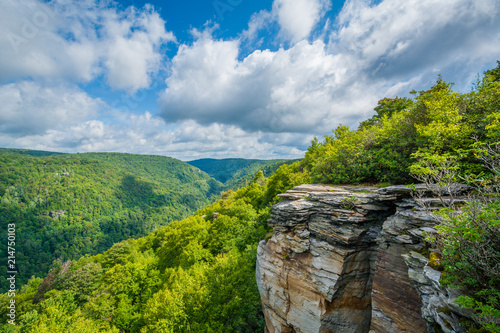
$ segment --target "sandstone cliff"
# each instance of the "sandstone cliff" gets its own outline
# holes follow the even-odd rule
[[[440,272],[427,265],[429,260],[423,255],[425,233],[433,233],[437,221],[425,211],[417,201],[426,201],[429,206],[438,206],[439,201],[432,198],[412,199],[410,189],[403,186],[394,186],[382,189],[370,187],[335,187],[319,185],[302,185],[281,195],[285,200],[273,207],[272,219],[268,222],[274,229],[274,235],[266,242],[259,243],[256,275],[268,332],[296,332],[305,333],[328,332],[344,333],[407,332],[413,333],[442,331],[447,332],[463,332],[458,323],[460,318],[469,315],[454,303],[455,295],[439,285]]]

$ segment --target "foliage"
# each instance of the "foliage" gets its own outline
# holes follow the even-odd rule
[[[126,240],[116,244],[103,253],[93,256],[85,256],[76,261],[64,263],[56,261],[53,269],[44,280],[32,280],[31,287],[17,293],[16,300],[19,322],[15,332],[31,332],[48,330],[84,332],[104,330],[126,332],[254,332],[263,330],[264,321],[255,276],[256,249],[258,244],[270,230],[266,223],[269,217],[270,205],[276,201],[275,194],[297,185],[306,179],[296,165],[282,165],[275,175],[265,179],[263,171],[255,173],[251,184],[236,191],[225,191],[218,201],[198,211],[194,215],[159,228],[146,237]],[[4,294],[0,299],[0,315],[5,315],[8,297]],[[55,316],[61,324],[56,325]]]
[[[16,242],[16,262],[19,269],[19,282],[24,284],[31,275],[43,277],[47,272],[55,259],[74,260],[83,255],[103,252],[115,243],[128,238],[144,236],[171,221],[185,217],[207,204],[219,193],[222,185],[190,165],[167,157],[120,154],[57,154],[51,155],[13,151],[3,149],[0,155],[0,229],[3,244],[7,239],[7,225],[15,222],[18,242]],[[1,290],[6,290],[8,282],[4,279],[0,283]],[[7,267],[3,265],[0,270],[4,276]],[[6,263],[7,252],[1,258]]]
[[[457,104],[448,99],[439,112],[447,117],[437,116],[443,123],[452,121],[455,125],[433,123],[429,130],[434,134],[429,146],[420,148],[413,156],[419,160],[409,168],[418,180],[422,181],[439,196],[444,206],[450,206],[439,211],[441,222],[436,228],[439,234],[430,238],[440,250],[444,271],[441,277],[441,283],[446,286],[460,288],[464,295],[458,298],[457,303],[462,306],[473,310],[483,330],[489,332],[500,332],[500,202],[499,198],[500,162],[500,145],[496,120],[498,112],[493,111],[485,118],[492,121],[481,128],[460,121],[466,118],[455,111],[448,113]],[[477,191],[459,211],[453,204],[452,188],[456,180],[466,180]],[[487,72],[482,83],[472,97],[486,101],[482,95],[486,91],[490,97],[493,89],[499,88],[496,82],[492,81]],[[479,109],[483,114],[490,104],[497,105],[491,99]],[[475,157],[475,163],[480,166],[471,167],[471,156]],[[482,171],[474,175],[469,172],[474,169]],[[457,136],[447,130],[451,128],[458,132]],[[450,199],[445,203],[443,198],[446,194]]]
[[[443,212],[444,220],[442,224],[436,227],[439,235],[434,239],[441,251],[444,267],[444,271],[441,281],[444,285],[463,289],[461,290],[467,294],[459,298],[459,304],[472,309],[476,311],[479,321],[490,332],[499,332],[498,322],[500,318],[500,200],[486,201],[476,199],[468,203],[462,210],[460,215],[449,209]]]
[[[373,108],[376,113],[373,117],[360,123],[360,128],[366,127],[370,127],[377,124],[381,123],[384,117],[389,118],[395,114],[407,109],[411,107],[414,103],[411,99],[407,98],[401,98],[397,97],[393,99],[389,98],[385,98],[379,101],[377,107]]]
[[[226,189],[236,189],[240,187],[245,186],[252,182],[252,178],[256,172],[261,171],[267,177],[274,173],[281,165],[293,163],[295,161],[279,160],[266,160],[244,159],[230,158],[228,159],[201,159],[188,162],[190,164],[198,168],[217,180],[224,184]]]
[[[63,153],[56,152],[42,151],[38,150],[20,149],[16,149],[8,148],[10,149],[4,148],[0,148],[0,154],[17,154],[21,155],[38,156],[43,156],[58,155]]]
[[[447,156],[448,160],[457,160],[456,168],[462,176],[473,174],[488,173],[477,158],[478,151],[474,144],[481,143],[484,150],[486,142],[500,133],[499,111],[500,105],[500,81],[498,81],[498,68],[485,73],[485,77],[473,91],[464,94],[453,92],[452,85],[439,77],[435,85],[428,90],[417,92],[412,92],[415,96],[414,100],[406,98],[382,99],[375,109],[376,113],[372,118],[361,123],[357,130],[353,131],[342,125],[333,131],[333,135],[326,135],[321,143],[316,137],[310,145],[303,161],[303,167],[311,172],[312,180],[316,182],[343,184],[376,183],[387,182],[395,184],[411,182],[411,166],[418,169],[419,162],[428,161],[434,155]],[[425,167],[425,163],[420,163],[420,167]]]

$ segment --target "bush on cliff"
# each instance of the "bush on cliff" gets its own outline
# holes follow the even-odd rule
[[[458,215],[450,210],[444,213],[444,223],[436,227],[440,236],[435,238],[442,253],[444,269],[441,281],[444,286],[459,288],[466,294],[458,299],[459,305],[475,310],[478,321],[489,332],[500,332],[500,267],[500,201],[496,200],[488,202],[476,199],[472,201],[462,208],[462,213]]]
[[[474,311],[477,320],[483,331],[500,333],[500,140],[500,115],[498,111],[500,92],[500,63],[496,69],[485,73],[485,77],[470,100],[474,102],[476,114],[458,115],[463,118],[477,119],[477,114],[482,114],[484,120],[481,124],[471,123],[463,125],[462,133],[474,134],[469,141],[467,135],[460,139],[462,145],[457,146],[450,152],[438,145],[427,151],[422,150],[414,155],[419,161],[412,166],[411,170],[418,178],[431,179],[438,185],[442,186],[455,181],[466,181],[476,188],[475,195],[471,197],[466,205],[456,210],[452,201],[449,208],[441,211],[442,223],[436,227],[439,235],[431,237],[441,251],[444,271],[440,282],[445,286],[459,288],[464,295],[458,298],[458,304]],[[455,138],[450,139],[445,142],[450,146]],[[472,170],[481,170],[473,174]]]

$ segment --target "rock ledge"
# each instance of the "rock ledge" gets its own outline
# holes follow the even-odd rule
[[[267,242],[262,241],[258,247],[256,276],[266,322],[266,332],[289,332],[312,333],[327,332],[348,333],[433,332],[432,324],[438,325],[446,332],[459,332],[458,317],[467,315],[455,309],[453,296],[439,285],[439,272],[432,270],[427,264],[428,260],[418,252],[423,249],[425,234],[435,232],[433,227],[439,222],[427,213],[411,195],[412,190],[405,186],[392,186],[384,188],[347,186],[301,185],[279,196],[285,200],[274,206],[269,224],[274,230],[274,234]],[[424,194],[423,200],[430,200],[431,191],[425,192],[422,185],[418,185]],[[450,309],[452,314],[444,316],[438,307]],[[457,194],[462,193],[465,188],[457,186]]]

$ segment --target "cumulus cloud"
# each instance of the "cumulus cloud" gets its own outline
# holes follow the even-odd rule
[[[329,52],[349,55],[354,58],[367,74],[379,78],[399,78],[419,72],[431,71],[435,69],[441,70],[459,63],[462,68],[471,63],[483,64],[494,60],[500,52],[500,2],[493,0],[411,0],[407,1],[385,0],[376,5],[362,0],[351,0],[346,2],[344,7],[337,19],[337,29],[332,32]]]
[[[366,85],[361,76],[357,77],[355,69],[346,57],[325,53],[326,45],[319,40],[311,44],[306,41],[299,42],[290,49],[281,49],[276,52],[266,51],[256,51],[241,61],[238,60],[238,41],[214,41],[210,36],[204,35],[191,46],[182,46],[173,61],[172,74],[167,80],[167,88],[159,101],[163,116],[166,121],[180,121],[192,118],[201,124],[221,123],[238,126],[244,130],[253,131],[310,133],[327,131],[340,122],[351,124],[376,101],[377,85]]]
[[[239,53],[241,46],[239,40],[216,40],[208,33],[201,34],[192,45],[182,45],[172,62],[172,75],[166,80],[167,87],[159,100],[162,117],[167,121],[184,121],[190,119],[204,125],[219,123],[237,126],[247,131],[302,133],[324,133],[341,123],[354,126],[369,115],[380,98],[407,94],[408,90],[426,88],[439,72],[450,75],[446,79],[463,79],[462,74],[470,78],[470,73],[478,73],[485,62],[493,62],[500,52],[500,18],[498,2],[491,0],[433,0],[409,1],[385,0],[377,4],[360,0],[348,0],[331,30],[327,40],[318,39],[311,41],[303,39],[287,48],[281,48],[277,51],[257,50],[242,58]],[[295,15],[308,13],[297,0],[291,4],[283,0],[275,0],[272,11],[282,15],[281,28],[293,25]],[[311,30],[318,18],[317,11],[309,11],[311,19],[291,34],[297,40],[310,35]],[[269,12],[264,11],[254,16],[251,22],[269,19]]]
[[[158,102],[160,110],[159,117],[147,112],[136,115],[116,110],[110,112],[99,99],[92,98],[81,90],[53,83],[61,79],[73,82],[88,82],[102,76],[111,87],[131,93],[151,85],[151,79],[165,63],[160,51],[168,41],[175,41],[173,34],[165,31],[165,23],[152,8],[119,10],[96,0],[39,2],[34,0],[1,1],[0,26],[5,33],[0,37],[0,97],[3,107],[0,117],[0,145],[71,152],[80,151],[114,151],[169,155],[187,160],[203,157],[252,157],[259,158],[300,157],[313,136],[327,133],[340,123],[353,126],[370,115],[379,98],[401,96],[413,89],[426,89],[440,72],[447,80],[463,84],[457,86],[463,90],[486,65],[493,65],[500,52],[500,3],[495,0],[385,0],[379,1],[347,0],[336,19],[326,17],[331,0],[275,0],[270,11],[261,11],[251,18],[248,29],[235,39],[216,39],[211,29],[201,32],[193,30],[194,42],[179,45],[177,54],[169,63],[169,75]],[[275,49],[258,49],[267,43]],[[263,37],[265,31],[267,40],[255,40],[256,36]]]
[[[254,39],[260,30],[264,29],[276,22],[279,26],[279,39],[294,43],[308,38],[321,19],[331,7],[331,0],[275,0],[271,11],[263,10],[253,15],[250,20],[248,29],[243,34],[244,38]]]
[[[2,101],[2,112],[0,112],[0,132],[8,133],[12,136],[17,137],[33,134],[43,134],[49,129],[78,124],[90,118],[97,116],[99,110],[103,107],[103,103],[98,99],[93,99],[84,92],[76,88],[70,88],[61,86],[47,87],[28,81],[4,85],[0,87],[0,101]]]
[[[0,143],[9,142],[10,146],[25,148],[65,152],[84,152],[105,151],[165,155],[185,160],[191,160],[199,158],[224,158],[242,156],[249,158],[297,158],[303,155],[303,150],[297,147],[298,143],[303,149],[309,142],[312,137],[286,134],[275,134],[249,133],[234,126],[218,124],[203,126],[193,121],[187,121],[175,128],[171,128],[161,119],[147,112],[141,115],[120,114],[115,116],[121,118],[120,123],[107,123],[97,120],[89,120],[76,125],[49,130],[42,134],[13,138],[0,134]]]
[[[296,42],[307,38],[321,18],[331,6],[331,2],[327,0],[275,0],[273,4],[273,10],[276,14],[278,22],[281,28],[281,34],[287,39]]]
[[[109,85],[113,88],[133,92],[139,89],[148,87],[151,75],[160,69],[162,57],[160,51],[163,44],[175,40],[173,33],[165,31],[165,23],[150,5],[141,9],[129,8],[123,11],[108,6],[103,2],[91,0],[72,2],[57,0],[46,2],[35,0],[26,0],[12,1],[2,0],[2,10],[0,14],[0,27],[4,33],[0,35],[0,83],[5,83],[24,78],[55,78],[83,82],[87,82],[102,74],[106,75]]]
[[[159,16],[150,6],[146,6],[146,11],[137,13],[133,6],[125,19],[120,20],[117,14],[113,13],[113,19],[111,19],[105,24],[108,36],[111,41],[106,51],[105,59],[105,65],[108,71],[108,81],[110,86],[121,89],[134,91],[140,88],[147,88],[151,82],[150,75],[157,72],[163,59],[159,49],[162,43],[166,41],[175,41],[174,35],[165,31],[165,23]]]

